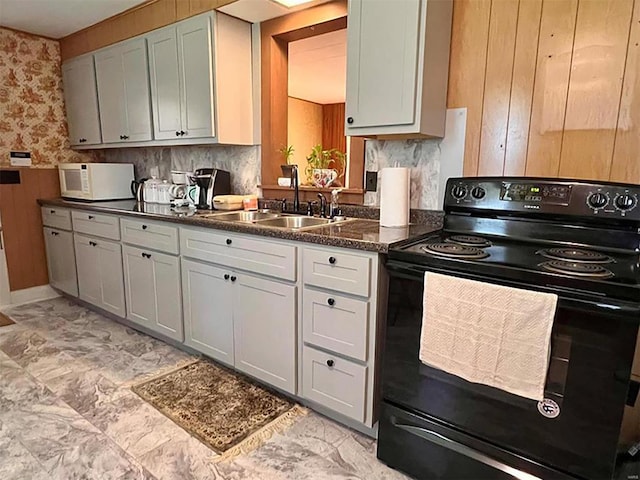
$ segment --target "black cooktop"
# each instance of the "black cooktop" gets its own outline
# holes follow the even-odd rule
[[[443,230],[410,244],[389,251],[389,259],[424,266],[428,269],[467,272],[479,275],[485,278],[505,279],[542,286],[560,287],[570,291],[640,301],[640,255],[636,252],[622,251],[586,246],[571,246],[542,242],[514,240],[498,236],[485,235],[450,233]]]

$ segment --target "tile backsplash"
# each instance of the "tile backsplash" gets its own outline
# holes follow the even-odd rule
[[[161,179],[170,179],[170,170],[193,171],[199,168],[211,167],[229,171],[231,175],[232,193],[239,194],[257,194],[260,181],[260,146],[250,146],[210,145],[212,146],[184,146],[110,149],[104,151],[104,161],[118,163],[134,163],[136,179],[150,177],[151,168],[157,167]]]

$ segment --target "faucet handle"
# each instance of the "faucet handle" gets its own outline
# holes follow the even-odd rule
[[[284,198],[281,201],[281,210],[283,213],[286,209],[286,206],[287,200],[288,199]]]

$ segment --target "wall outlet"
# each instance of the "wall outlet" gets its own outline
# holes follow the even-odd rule
[[[365,191],[369,192],[373,192],[377,191],[377,184],[378,172],[376,171],[366,171],[365,178]]]

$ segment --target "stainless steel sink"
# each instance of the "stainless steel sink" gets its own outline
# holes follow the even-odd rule
[[[332,219],[303,216],[299,216],[284,216],[276,218],[258,221],[255,225],[290,229],[294,230],[313,227],[316,227],[329,224],[334,223]]]
[[[231,221],[247,223],[253,223],[261,220],[272,219],[276,219],[280,217],[280,213],[267,210],[259,210],[257,211],[239,211],[224,213],[209,214],[204,217],[224,221]]]

